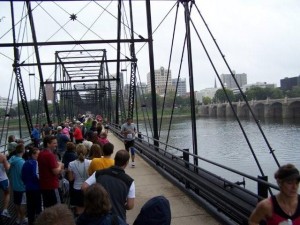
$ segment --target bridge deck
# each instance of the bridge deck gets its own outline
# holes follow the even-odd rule
[[[137,155],[136,158],[136,165],[134,169],[129,165],[126,169],[126,173],[130,175],[135,181],[136,189],[136,195],[135,206],[133,210],[127,211],[127,222],[131,225],[139,212],[144,203],[152,197],[159,195],[165,196],[170,202],[172,217],[172,225],[180,225],[184,224],[195,225],[214,225],[219,224],[216,220],[209,215],[206,211],[199,206],[183,192],[163,177],[153,168],[145,162],[142,158]],[[115,152],[120,149],[124,149],[124,146],[122,142],[112,134],[109,134],[109,139],[115,146]]]
[[[152,167],[145,162],[142,158],[137,155],[136,158],[136,164],[135,168],[131,168],[130,164],[126,169],[126,172],[135,180],[136,190],[135,208],[127,212],[127,223],[132,224],[139,213],[141,208],[146,201],[155,196],[162,195],[166,197],[170,202],[172,217],[172,225],[179,225],[183,224],[196,225],[215,225],[220,224],[203,209],[199,206],[189,197],[170,182],[163,177]],[[17,215],[14,212],[14,207],[12,203],[12,195],[11,197],[11,203],[9,207],[9,211],[12,216],[11,220],[0,216],[0,225],[7,225],[14,224]],[[120,149],[124,149],[123,143],[110,132],[108,137],[115,147],[115,152]],[[0,195],[0,206],[2,209],[3,203],[3,196],[1,190]]]

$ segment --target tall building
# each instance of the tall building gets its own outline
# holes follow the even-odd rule
[[[224,84],[226,88],[230,89],[237,88],[237,86],[231,74],[221,74],[221,80],[223,84]],[[233,73],[240,87],[241,87],[247,84],[247,74],[244,73],[240,74],[236,74],[234,70]]]
[[[178,84],[177,93],[178,96],[182,96],[186,95],[187,90],[186,83],[186,78],[179,78]],[[172,79],[172,85],[174,89],[175,90],[176,90],[177,82],[178,79],[176,78],[174,79]]]
[[[51,104],[53,102],[54,96],[54,88],[52,84],[45,84],[45,89],[47,102]],[[46,82],[51,81],[51,79],[47,79]]]
[[[140,82],[142,83],[138,83],[137,86],[137,93],[141,95],[148,93],[148,89],[146,88],[148,88],[146,83]]]
[[[11,101],[12,101],[11,99],[8,103],[8,98],[5,98],[0,96],[0,108],[5,109],[6,109],[6,108],[8,104],[8,109],[11,105]]]
[[[160,67],[160,69],[155,70],[155,79],[156,93],[161,96],[164,96],[165,92],[167,77],[169,76],[167,85],[168,83],[167,91],[174,91],[174,89],[172,85],[172,78],[171,69],[168,74],[168,71],[164,67]],[[151,93],[151,80],[150,73],[148,73],[147,76],[147,84],[148,92]]]
[[[300,86],[300,75],[296,77],[287,78],[289,77],[287,77],[285,78],[280,80],[280,85],[282,90],[286,91],[287,90],[291,90],[294,88],[292,87]]]
[[[113,96],[116,92],[117,84],[117,82],[115,80],[114,81],[110,81],[110,85]],[[124,87],[124,80],[123,76],[124,77],[122,72],[120,72],[120,85],[123,89]],[[110,79],[115,78],[117,78],[117,75],[116,74],[112,74],[108,77],[110,77]],[[108,85],[107,86],[108,88]]]

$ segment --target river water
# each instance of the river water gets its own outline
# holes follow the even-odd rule
[[[261,174],[240,128],[235,120],[231,119],[209,118],[200,118],[196,120],[197,128],[197,133],[198,155],[204,158],[256,177]],[[281,165],[288,163],[293,163],[296,167],[300,169],[300,121],[260,121],[261,126],[270,145],[274,151],[275,156]],[[271,183],[275,183],[273,176],[277,168],[275,161],[256,124],[253,120],[242,120],[241,122],[250,142],[261,167],[263,171],[264,175],[268,176]],[[169,140],[169,144],[182,149],[189,149],[192,151],[192,127],[190,119],[176,118],[172,124]],[[198,161],[200,166],[216,174],[233,182],[242,181],[243,177],[231,173],[202,161]],[[160,141],[166,140],[168,127],[168,121],[164,120],[162,126]],[[246,179],[246,188],[256,191],[256,184]],[[140,129],[143,130],[143,125]]]

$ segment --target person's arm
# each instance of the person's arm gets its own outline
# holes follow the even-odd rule
[[[133,133],[134,131],[133,135],[135,136],[137,132],[136,126],[134,124],[134,129]]]
[[[259,223],[263,220],[265,220],[268,215],[271,216],[272,207],[269,199],[265,199],[258,203],[256,207],[253,211],[249,218],[248,223],[250,225],[259,225]]]
[[[95,172],[84,182],[83,183],[81,187],[81,190],[85,191],[89,186],[96,183],[96,172]]]
[[[4,170],[9,170],[10,166],[10,164],[7,160],[7,159],[5,155],[1,153],[0,156],[0,163],[3,163],[4,168],[6,169]]]
[[[62,162],[58,162],[57,165],[57,167],[53,169],[52,168],[52,172],[56,175],[60,174],[62,172],[63,168],[63,163]]]
[[[130,210],[134,208],[134,198],[128,198],[125,206],[126,210]]]
[[[124,136],[125,134],[125,129],[123,124],[121,127],[121,135]]]
[[[130,187],[129,192],[127,197],[127,201],[125,205],[126,210],[130,210],[134,208],[135,192],[135,185],[134,181],[133,181]]]
[[[88,168],[88,175],[90,176],[95,172],[94,169],[95,160],[92,160]]]
[[[69,181],[73,181],[75,177],[74,178],[74,174],[73,171],[69,170],[67,171],[68,179]]]

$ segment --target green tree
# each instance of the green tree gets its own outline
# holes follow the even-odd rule
[[[214,100],[213,101],[217,103],[219,102],[222,103],[228,101],[228,100],[223,89],[218,89],[215,94],[214,96]],[[235,99],[234,95],[232,90],[226,89],[225,90],[226,92],[230,101],[234,101]]]
[[[279,99],[284,97],[283,92],[278,88],[269,88],[271,87],[264,88],[258,87],[254,87],[252,88],[247,90],[245,94],[246,94],[248,100],[253,100],[251,99],[258,100],[266,100],[268,97],[272,99]]]
[[[281,89],[279,88],[271,88],[270,93],[270,98],[275,99],[280,99],[284,97],[284,95]]]
[[[287,97],[292,98],[296,97],[300,97],[300,88],[298,85],[297,87],[293,87],[293,89],[288,91],[285,92],[287,93],[285,93]]]
[[[5,109],[1,108],[0,109],[0,118],[4,118],[5,116]]]
[[[263,89],[264,88],[258,87],[255,87],[248,89],[245,93],[247,97],[248,100],[265,100],[267,97]]]
[[[18,113],[15,109],[11,108],[9,112],[10,117],[15,117],[19,114]]]
[[[241,93],[238,93],[234,95],[234,100],[235,102],[242,101],[244,100]]]
[[[206,96],[207,97],[202,97],[202,103],[205,105],[211,104],[212,100],[211,98]]]

